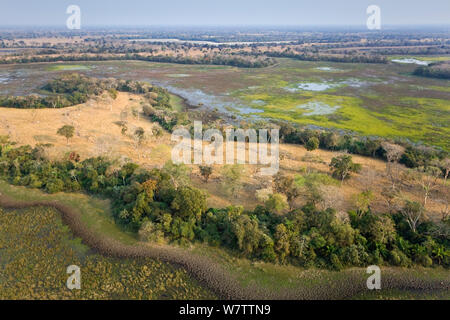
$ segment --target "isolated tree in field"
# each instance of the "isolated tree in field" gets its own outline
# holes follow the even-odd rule
[[[308,151],[312,151],[318,149],[319,145],[319,139],[316,137],[310,137],[305,146],[307,150]]]
[[[206,184],[208,182],[209,178],[212,173],[213,169],[211,166],[199,166],[200,172]]]
[[[139,150],[141,146],[145,140],[145,130],[142,128],[140,127],[136,129],[131,137],[132,139],[132,144],[135,150],[138,154],[139,159],[141,155],[140,154]]]
[[[423,193],[423,204],[425,207],[430,196],[432,191],[438,188],[439,178],[442,172],[439,168],[435,167],[430,166],[426,167],[419,167],[413,175],[415,181],[422,187]]]
[[[291,176],[286,176],[279,173],[275,176],[274,181],[274,186],[275,192],[283,194],[286,196],[288,204],[289,204],[290,208],[292,208],[293,203],[297,197],[301,194],[301,190],[300,189],[295,182],[295,179]]]
[[[383,142],[381,145],[385,151],[385,155],[387,160],[386,167],[386,173],[392,185],[392,188],[395,189],[396,185],[399,180],[402,170],[402,169],[398,162],[405,151],[405,148],[402,146],[394,144],[387,142]]]
[[[157,138],[158,138],[162,137],[164,133],[162,129],[160,127],[154,126],[152,128],[152,135]]]
[[[128,128],[127,126],[127,122],[125,121],[119,121],[114,123],[117,124],[121,129],[121,134],[125,136],[127,135]]]
[[[140,127],[135,130],[134,134],[139,140],[141,144],[144,139],[145,134],[145,130],[142,128]]]
[[[69,144],[69,139],[70,139],[74,136],[75,128],[72,126],[68,125],[64,125],[64,126],[60,128],[57,130],[57,134],[66,138],[67,140],[67,144]]]
[[[391,188],[394,189],[400,189],[401,185],[403,181],[403,177],[405,173],[405,169],[402,165],[397,162],[395,162],[387,165],[389,168],[386,173],[387,173],[387,177],[391,184]]]
[[[418,225],[422,217],[424,212],[424,208],[423,207],[420,203],[412,201],[406,200],[405,204],[401,211],[401,213],[405,218],[408,224],[413,232],[416,232],[417,228]]]
[[[332,171],[332,175],[337,179],[341,180],[341,184],[346,179],[350,177],[351,173],[356,173],[360,171],[361,169],[361,165],[359,164],[353,163],[352,158],[350,155],[343,155],[336,157],[332,158],[331,162],[329,166]]]

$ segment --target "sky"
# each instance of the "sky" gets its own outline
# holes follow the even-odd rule
[[[166,26],[195,25],[212,25],[216,26],[229,25],[283,25],[287,26],[338,25],[346,26],[355,25],[365,25],[367,19],[366,8],[370,5],[378,5],[381,10],[381,20],[384,25],[409,25],[450,24],[450,0],[304,0],[149,0],[38,0],[0,0],[0,26],[65,26],[68,15],[65,11],[69,5],[78,5],[81,9],[81,20],[82,26],[149,26],[162,25]]]

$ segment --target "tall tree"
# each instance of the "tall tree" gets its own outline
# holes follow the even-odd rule
[[[350,155],[343,155],[336,157],[332,158],[330,165],[329,165],[331,170],[334,177],[341,180],[341,184],[345,179],[349,178],[350,174],[353,172],[358,173],[361,169],[361,165],[359,164],[353,163],[352,158]]]
[[[424,208],[423,207],[420,203],[412,201],[406,200],[405,204],[401,212],[413,232],[416,232],[418,224],[419,224],[420,220],[422,217],[424,212]]]
[[[69,139],[70,139],[74,136],[75,128],[72,126],[68,125],[64,125],[64,126],[60,128],[57,130],[57,134],[63,136],[67,139],[67,144],[69,144]]]

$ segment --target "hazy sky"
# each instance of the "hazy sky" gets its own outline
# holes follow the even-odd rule
[[[0,25],[42,25],[64,26],[67,18],[66,9],[69,5],[74,4],[80,6],[82,14],[82,26],[109,25],[123,26],[128,25],[280,25],[365,25],[367,17],[366,12],[367,6],[373,4],[380,6],[381,12],[382,24],[391,25],[405,24],[410,25],[439,24],[450,24],[450,0],[297,0],[144,0],[0,0]]]

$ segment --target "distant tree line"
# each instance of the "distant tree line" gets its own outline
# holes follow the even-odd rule
[[[299,127],[288,123],[279,123],[280,129],[280,140],[285,143],[300,144],[307,146],[313,138],[317,139],[319,147],[325,150],[338,151],[347,151],[348,153],[388,160],[386,156],[387,152],[383,147],[383,143],[387,141],[384,138],[364,137],[348,134],[341,134],[335,131],[317,130]],[[435,161],[443,160],[449,156],[448,151],[424,146],[417,146],[405,141],[399,141],[396,143],[406,148],[399,161],[399,162],[410,168],[426,167],[430,165]],[[445,168],[440,168],[445,172]]]
[[[446,79],[450,79],[450,64],[442,64],[437,63],[427,66],[421,66],[415,69],[413,73],[414,75],[433,78]]]
[[[127,60],[133,60],[153,62],[173,63],[184,64],[193,64],[222,65],[246,68],[260,68],[269,66],[275,64],[274,60],[267,57],[250,57],[242,55],[230,54],[214,54],[197,57],[166,55],[144,55],[127,53],[123,55],[116,55],[112,54],[104,55],[99,54],[95,55],[89,55],[85,54],[79,55],[38,56],[18,57],[7,59],[0,59],[0,64],[30,63],[45,62],[64,62],[87,61]]]
[[[388,62],[388,59],[382,56],[378,55],[365,55],[361,54],[341,55],[334,55],[318,53],[297,53],[290,51],[277,52],[273,51],[267,51],[263,54],[270,57],[281,57],[288,58],[305,61],[325,61],[347,63],[381,63],[383,64]]]

